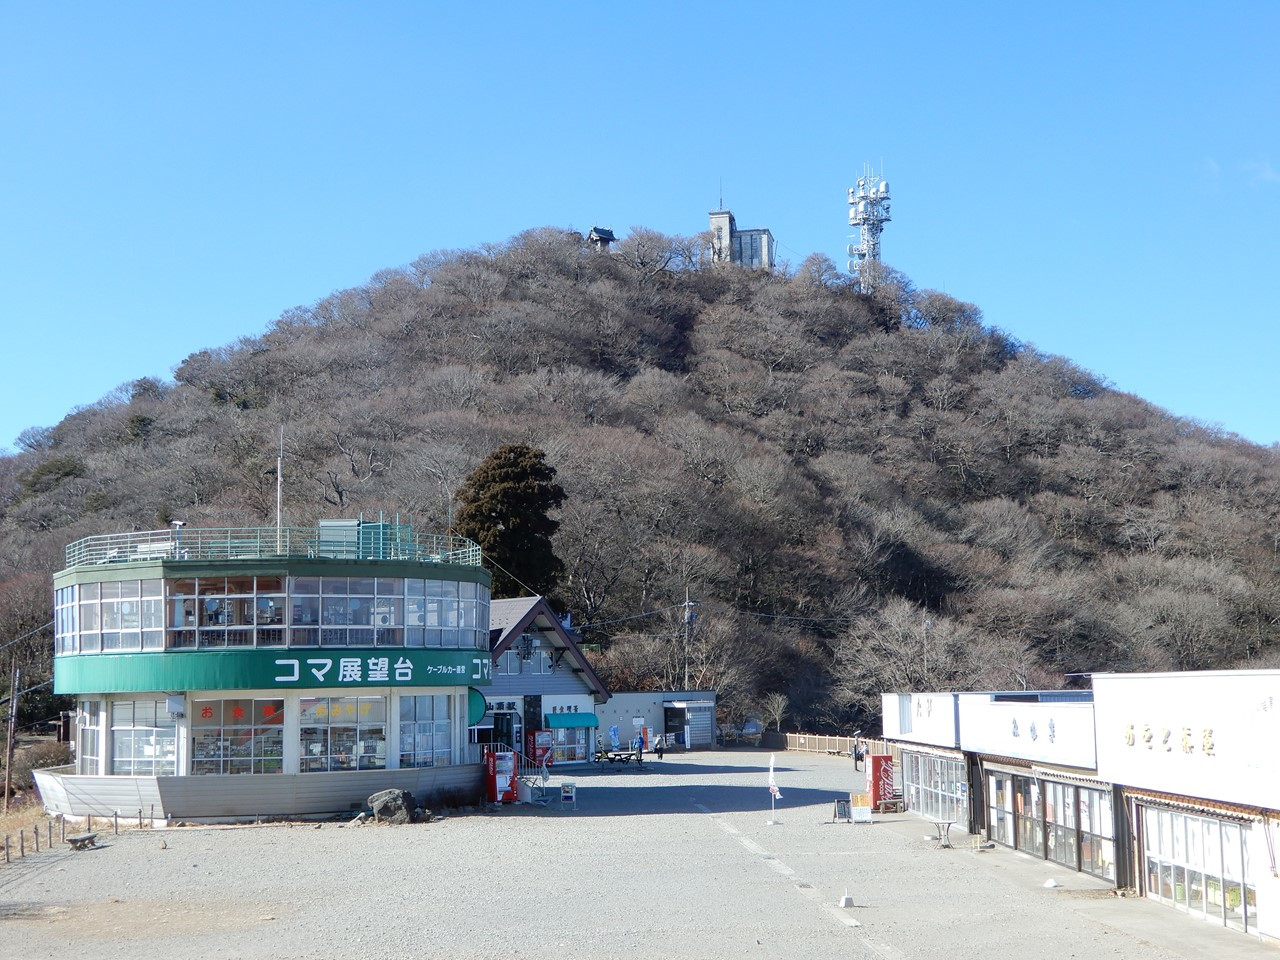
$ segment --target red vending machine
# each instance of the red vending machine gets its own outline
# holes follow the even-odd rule
[[[515,756],[513,752],[491,752],[486,753],[486,781],[488,802],[511,803],[517,799],[517,790]]]
[[[880,810],[880,803],[892,802],[894,795],[893,759],[891,755],[867,755],[865,759],[865,769],[867,784],[866,792],[870,794],[872,809]]]
[[[525,730],[525,757],[537,763],[542,763],[544,758],[549,766],[554,760],[552,753],[552,730]]]

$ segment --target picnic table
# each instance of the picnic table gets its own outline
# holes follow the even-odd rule
[[[610,748],[600,747],[594,758],[597,762],[606,760],[611,764],[617,762],[624,765],[634,761],[638,766],[643,763],[642,752],[632,749]]]

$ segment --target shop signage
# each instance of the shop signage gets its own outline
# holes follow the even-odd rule
[[[997,755],[1092,770],[1096,763],[1093,704],[1089,702],[1035,701],[996,701],[988,694],[959,694],[960,746],[964,751]]]
[[[909,742],[951,748],[958,747],[958,718],[955,694],[950,693],[904,694],[882,694],[882,718],[884,735],[889,738]]]
[[[1099,778],[1135,787],[1222,801],[1269,806],[1275,803],[1274,745],[1280,738],[1280,671],[1244,671],[1228,673],[1198,673],[1155,675],[1097,675],[1093,677]]]
[[[55,693],[63,694],[146,692],[162,690],[272,690],[334,688],[343,689],[392,686],[439,687],[486,685],[491,682],[491,660],[481,651],[471,650],[399,648],[378,650],[254,650],[74,655],[54,658]]]

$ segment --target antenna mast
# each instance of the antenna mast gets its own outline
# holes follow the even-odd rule
[[[849,272],[856,275],[858,290],[869,293],[875,282],[874,270],[866,265],[870,262],[880,263],[880,237],[884,224],[891,220],[889,184],[879,175],[874,174],[864,164],[864,175],[857,180],[856,187],[848,189],[849,225],[858,229],[859,233],[851,238],[859,241],[856,245],[852,243],[847,246]]]

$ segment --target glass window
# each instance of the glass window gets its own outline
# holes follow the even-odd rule
[[[451,762],[451,742],[450,699],[448,695],[430,695],[426,696],[400,696],[400,767],[422,767],[446,765]]]
[[[99,775],[101,771],[101,701],[93,700],[85,700],[80,703],[77,719],[78,730],[77,765],[76,772],[81,775]]]
[[[386,767],[386,699],[381,697],[336,697],[332,698],[307,698],[300,701],[300,772],[308,772],[362,769],[380,769]]]
[[[169,718],[163,701],[116,701],[111,704],[111,774],[116,775],[147,776],[171,776],[176,774],[176,720]]]
[[[193,702],[191,723],[193,740],[192,775],[270,773],[283,773],[283,727],[284,703],[282,699],[230,699]]]

